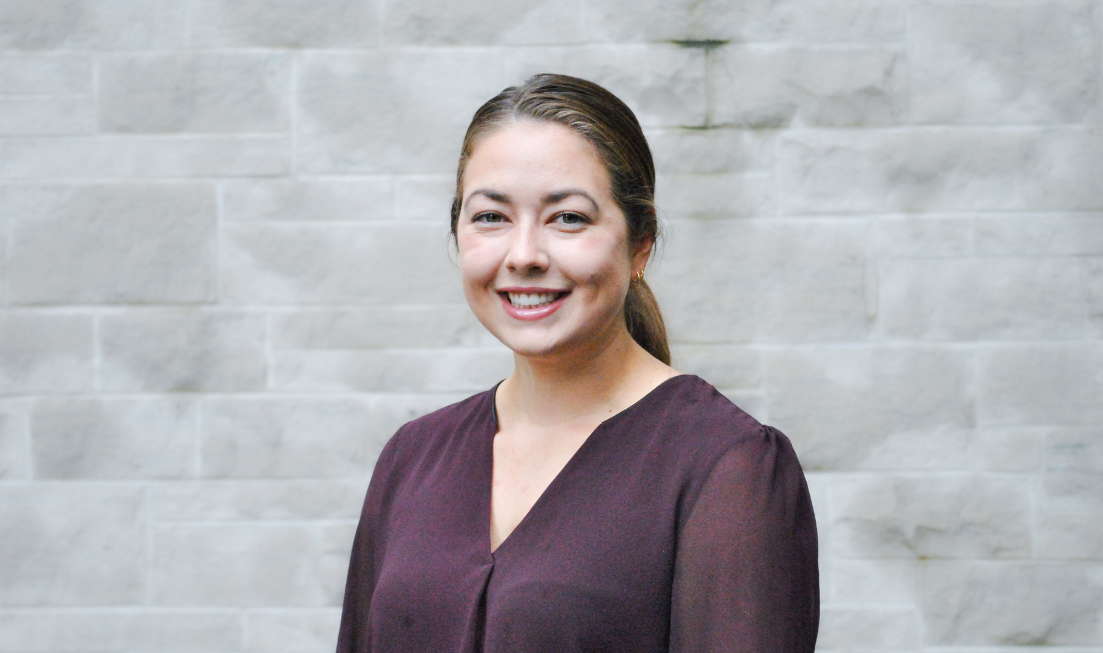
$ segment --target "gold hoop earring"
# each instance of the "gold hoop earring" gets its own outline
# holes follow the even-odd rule
[[[636,283],[643,281],[644,274],[644,270],[642,269],[633,274],[632,281]]]

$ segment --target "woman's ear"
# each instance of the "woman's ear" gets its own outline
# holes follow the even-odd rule
[[[634,245],[631,257],[632,271],[643,270],[646,266],[652,251],[654,244],[654,238],[650,235],[645,235]]]

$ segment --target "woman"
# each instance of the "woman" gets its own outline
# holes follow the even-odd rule
[[[672,370],[660,310],[642,277],[659,232],[653,203],[655,168],[639,123],[624,104],[596,84],[565,76],[539,74],[518,88],[508,88],[477,111],[463,142],[451,219],[467,301],[482,324],[515,353],[515,371],[495,388],[404,425],[385,447],[372,477],[353,547],[338,646],[339,653],[649,651],[813,651],[818,620],[817,541],[812,509],[801,468],[785,435],[752,419],[701,379]]]

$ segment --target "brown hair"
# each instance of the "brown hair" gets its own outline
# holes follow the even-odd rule
[[[542,74],[534,76],[518,87],[508,87],[477,110],[466,132],[458,164],[456,190],[451,209],[451,231],[454,238],[462,203],[462,182],[466,165],[479,139],[501,125],[523,119],[553,122],[570,128],[588,140],[596,149],[610,177],[612,195],[627,221],[630,244],[634,245],[649,237],[657,245],[660,234],[654,201],[655,171],[652,155],[640,125],[634,114],[619,98],[595,83],[565,75]],[[626,325],[630,334],[639,345],[664,364],[671,364],[665,327],[658,304],[646,281],[641,278],[630,283],[624,306]]]

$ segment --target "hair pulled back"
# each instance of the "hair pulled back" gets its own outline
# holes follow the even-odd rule
[[[501,126],[522,119],[552,122],[568,127],[583,137],[595,147],[609,175],[612,195],[627,220],[629,243],[634,246],[646,238],[657,244],[660,234],[654,202],[655,169],[651,152],[635,115],[620,99],[599,85],[579,78],[553,74],[538,74],[517,87],[508,87],[477,110],[465,134],[458,165],[456,190],[451,209],[451,231],[454,238],[462,203],[462,182],[467,163],[479,139]],[[651,355],[666,364],[671,361],[664,322],[657,302],[646,281],[641,278],[630,283],[624,309],[627,329],[634,340]]]

